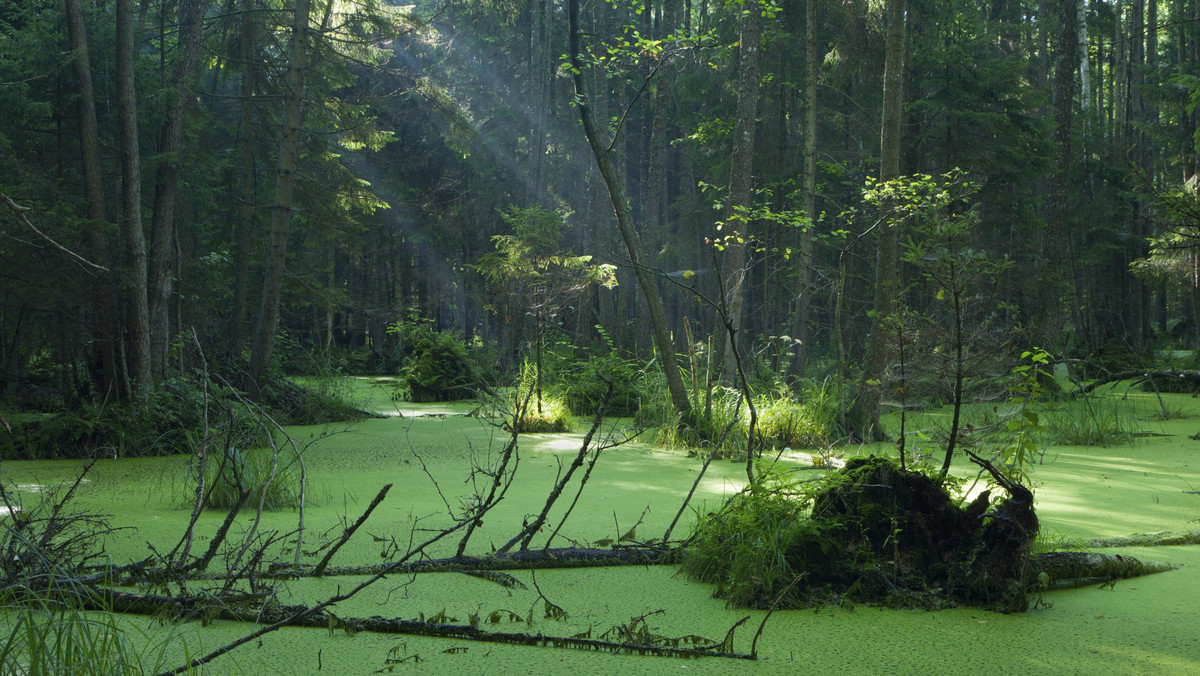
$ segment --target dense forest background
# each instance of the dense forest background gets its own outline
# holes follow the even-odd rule
[[[219,364],[251,392],[273,374],[292,372],[393,372],[406,366],[415,337],[443,331],[484,353],[498,381],[547,344],[675,364],[726,364],[725,380],[733,381],[724,325],[734,329],[747,364],[789,377],[878,383],[906,337],[885,341],[887,317],[918,313],[945,329],[970,327],[978,345],[1031,348],[1112,366],[1142,363],[1158,348],[1195,348],[1200,287],[1195,197],[1200,4],[1197,0],[782,0],[778,1],[422,0],[403,7],[370,0],[0,0],[0,289],[0,394],[20,397],[49,386],[69,401],[133,400],[204,364]]]

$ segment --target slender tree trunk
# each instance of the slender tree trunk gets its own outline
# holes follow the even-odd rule
[[[256,25],[254,19],[255,2],[248,0],[240,18],[241,24],[240,48],[243,66],[238,146],[240,155],[239,167],[240,200],[235,211],[234,224],[234,271],[233,306],[231,311],[228,350],[229,355],[239,355],[244,345],[249,303],[250,250],[255,219],[256,179],[253,136],[255,131],[253,98],[255,94],[258,78],[256,39]]]
[[[879,423],[881,396],[879,383],[885,375],[888,357],[888,344],[883,327],[886,319],[892,314],[899,279],[898,232],[896,224],[891,223],[890,206],[884,204],[877,249],[874,311],[866,361],[863,372],[863,384],[860,400],[862,411],[860,434],[868,441],[881,440],[884,436]],[[902,112],[906,0],[887,0],[888,19],[881,133],[881,155],[880,182],[889,181],[899,177],[900,159],[900,139]]]
[[[618,226],[635,274],[644,296],[652,323],[654,341],[659,353],[673,406],[681,416],[690,412],[691,407],[676,359],[676,350],[667,326],[662,301],[653,275],[642,263],[641,243],[633,224],[631,209],[625,197],[623,184],[611,157],[611,150],[602,143],[592,112],[587,101],[582,72],[584,67],[581,57],[579,17],[579,0],[567,0],[570,53],[576,99],[586,137],[608,189]]]
[[[791,371],[793,377],[802,378],[805,373],[805,362],[808,351],[813,262],[813,229],[816,218],[816,158],[818,53],[816,24],[817,18],[816,0],[806,0],[805,97],[803,186],[803,210],[809,221],[809,227],[799,234],[800,242],[797,264],[798,271],[797,294],[795,301],[795,320],[793,336],[798,342],[795,348]]]
[[[122,178],[122,228],[128,255],[128,278],[124,281],[128,315],[127,338],[130,375],[135,394],[147,394],[152,386],[148,301],[147,258],[141,214],[141,184],[136,92],[133,65],[133,39],[132,0],[116,0],[116,68]]]
[[[718,330],[719,344],[723,344],[722,357],[722,381],[732,385],[736,383],[736,362],[732,354],[742,326],[743,307],[747,291],[747,255],[745,241],[749,236],[750,221],[742,219],[738,207],[749,209],[753,206],[753,163],[759,99],[759,48],[761,29],[761,9],[757,0],[745,0],[742,10],[739,55],[738,100],[731,152],[729,202],[725,215],[725,247],[722,257],[721,271],[723,282],[725,319],[733,329],[732,336],[722,326]]]
[[[1072,159],[1072,142],[1073,98],[1075,87],[1075,69],[1078,63],[1076,48],[1077,0],[1059,0],[1058,14],[1059,32],[1054,78],[1053,94],[1054,142],[1056,149],[1054,170],[1050,180],[1049,197],[1050,220],[1044,249],[1047,253],[1047,264],[1043,270],[1045,275],[1038,287],[1042,289],[1035,321],[1039,327],[1049,327],[1052,318],[1047,314],[1060,305],[1054,295],[1065,291],[1061,271],[1068,268],[1074,270],[1074,257],[1065,255],[1069,244],[1069,224],[1068,182]],[[1079,305],[1081,290],[1078,283],[1072,285]],[[1078,275],[1072,274],[1071,281],[1078,281]]]
[[[156,180],[149,260],[149,306],[151,341],[151,366],[155,381],[163,378],[170,335],[169,309],[174,277],[174,228],[183,126],[197,67],[205,3],[201,0],[181,0],[179,11],[180,28],[179,43],[180,52],[172,77],[167,117],[161,132]]]
[[[286,260],[286,250],[291,218],[294,180],[299,164],[300,136],[304,118],[303,103],[310,7],[310,0],[295,0],[294,19],[289,48],[290,62],[287,77],[287,91],[283,135],[280,146],[275,193],[268,246],[267,270],[264,278],[260,309],[253,342],[251,360],[251,387],[257,390],[264,384],[264,378],[272,356],[282,294],[282,281]]]
[[[84,19],[80,0],[65,0],[71,49],[75,52],[74,69],[78,92],[78,113],[80,142],[88,219],[91,223],[89,234],[93,262],[101,266],[110,267],[110,246],[106,225],[107,215],[102,173],[100,145],[88,44]],[[115,320],[115,292],[110,274],[106,275],[93,285],[91,301],[92,339],[98,350],[98,383],[103,395],[111,394],[120,397],[130,394],[122,391],[117,357],[119,340]]]

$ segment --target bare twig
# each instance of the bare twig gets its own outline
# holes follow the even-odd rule
[[[17,220],[59,251],[78,262],[91,272],[109,273],[108,268],[94,263],[61,245],[33,225],[26,215],[32,208],[19,205],[3,193],[0,193],[0,199],[13,213]]]
[[[365,511],[356,522],[344,531],[342,536],[339,540],[326,554],[313,571],[314,576],[321,576],[331,559],[336,553],[352,536],[367,519],[374,510],[383,500],[394,484],[389,483],[382,487]]]

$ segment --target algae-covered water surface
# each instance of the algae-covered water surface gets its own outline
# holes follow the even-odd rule
[[[209,673],[291,674],[450,673],[850,673],[1175,674],[1200,672],[1200,547],[1183,546],[1108,548],[1104,551],[1180,565],[1175,571],[1117,582],[1113,585],[1047,592],[1031,612],[1006,615],[970,608],[929,612],[848,605],[773,612],[757,639],[757,661],[718,658],[680,659],[326,629],[283,628],[222,656],[207,667]],[[472,492],[471,467],[488,466],[508,438],[493,422],[469,416],[471,404],[396,407],[380,399],[375,407],[392,415],[342,427],[289,429],[289,434],[303,445],[309,492],[301,559],[315,564],[318,549],[358,517],[386,483],[394,486],[366,523],[332,561],[332,566],[382,562],[449,523],[446,513]],[[425,619],[464,624],[476,618],[485,630],[564,636],[614,637],[624,628],[671,637],[701,636],[719,642],[742,618],[731,648],[747,653],[766,612],[726,607],[710,586],[689,582],[671,565],[511,572],[524,589],[461,573],[389,576],[333,609],[338,616]],[[1051,446],[1031,473],[1044,537],[1073,541],[1159,531],[1193,531],[1200,516],[1200,442],[1188,437],[1200,429],[1196,399],[1170,394],[1176,415],[1166,422],[1153,418],[1155,401],[1127,398],[1141,434],[1113,447]],[[697,476],[700,460],[634,441],[604,451],[552,546],[605,544],[626,535],[638,540],[661,537]],[[119,530],[104,545],[118,563],[172,548],[190,518],[189,458],[101,459],[78,489],[77,508],[109,515]],[[502,502],[479,525],[467,553],[484,554],[502,546],[542,507],[547,493],[578,452],[583,434],[522,435],[515,482]],[[223,621],[176,623],[126,615],[130,635],[146,645],[144,661],[168,668],[246,634],[250,624]],[[80,466],[72,462],[5,462],[2,479],[27,498],[72,481]],[[739,489],[746,480],[744,465],[719,460],[701,482],[692,508],[701,512]],[[363,577],[334,576],[280,583],[276,588],[281,604],[314,603],[360,583]],[[293,557],[297,511],[268,511],[259,527],[288,534],[278,556]],[[534,544],[543,545],[577,490],[574,481]],[[201,516],[196,546],[203,547],[225,515],[215,512]],[[428,550],[429,557],[453,555],[457,536]],[[811,464],[804,453],[784,453],[779,461],[798,468]],[[846,455],[892,452],[880,446],[846,449]],[[248,530],[255,514],[247,509],[233,527]],[[687,533],[696,512],[690,509],[675,535]],[[975,468],[963,462],[955,471],[973,477]],[[604,427],[611,436],[623,434],[618,425]]]

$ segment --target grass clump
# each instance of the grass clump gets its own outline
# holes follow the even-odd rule
[[[767,473],[757,478],[754,484],[726,501],[720,508],[700,518],[683,553],[682,570],[690,579],[717,585],[715,596],[727,599],[730,605],[742,607],[769,607],[800,573],[821,563],[836,546],[836,541],[827,535],[829,525],[808,519],[811,497],[805,486],[779,473]]]
[[[749,436],[749,407],[736,390],[728,388],[715,388],[711,396],[709,410],[706,416],[703,402],[694,404],[692,412],[682,421],[672,408],[664,387],[661,397],[648,396],[635,420],[642,426],[657,426],[659,430],[656,443],[667,447],[704,448],[716,443],[729,430],[723,445],[727,456],[744,456]],[[836,440],[838,428],[836,398],[822,385],[807,383],[797,392],[785,386],[756,397],[757,422],[756,448],[826,448]]]
[[[801,448],[825,448],[834,441],[837,427],[837,410],[834,404],[835,398],[826,389],[824,385],[807,384],[799,395],[794,395],[789,391],[780,392],[764,400],[759,409],[759,434],[765,446]]]
[[[260,501],[266,510],[296,509],[300,506],[301,474],[295,464],[281,457],[275,457],[270,449],[242,449],[235,447],[225,448],[219,458],[210,458],[205,467],[206,507],[210,509],[229,509],[238,504],[244,493],[249,497],[242,504],[242,508],[256,508]]]
[[[138,653],[131,645],[115,615],[108,613],[84,612],[74,599],[49,591],[16,598],[12,595],[0,600],[0,622],[7,630],[0,634],[0,672],[7,674],[67,674],[88,676],[139,675],[145,672]],[[83,593],[96,593],[89,590],[79,590]]]
[[[563,398],[544,394],[538,403],[536,396],[530,399],[528,406],[523,412],[518,421],[518,433],[557,433],[568,432],[572,429],[570,409]]]
[[[1125,444],[1131,440],[1137,431],[1132,412],[1122,402],[1106,398],[1084,397],[1049,412],[1045,426],[1048,434],[1048,443],[1054,445],[1102,446]]]

